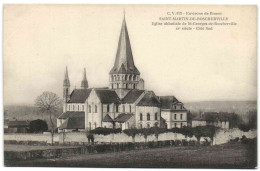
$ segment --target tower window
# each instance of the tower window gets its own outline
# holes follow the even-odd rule
[[[141,112],[140,114],[140,120],[141,122],[143,120],[143,116]]]
[[[87,106],[89,107],[89,113],[91,113],[91,105]]]
[[[182,121],[183,115],[183,114],[180,114],[180,118]]]
[[[159,119],[158,118],[157,113],[155,113],[155,120]]]
[[[177,117],[177,114],[174,114],[174,118],[176,121]]]
[[[108,103],[107,105],[107,112],[109,112],[109,107],[110,107]]]
[[[147,113],[147,118],[148,122],[150,119],[150,115],[151,114]]]
[[[123,112],[125,112],[125,106],[123,104]]]
[[[116,106],[116,112],[120,111],[118,109],[119,107],[117,103]]]

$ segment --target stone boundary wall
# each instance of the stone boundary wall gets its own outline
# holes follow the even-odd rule
[[[209,143],[203,143],[201,144],[196,141],[176,140],[177,141],[169,140],[167,141],[150,142],[144,143],[145,142],[129,143],[107,143],[91,145],[90,144],[86,145],[87,144],[80,146],[82,147],[61,148],[55,149],[35,150],[18,152],[16,151],[5,151],[4,154],[4,160],[23,160],[40,159],[42,158],[47,159],[63,157],[68,156],[84,154],[91,153],[101,153],[118,152],[125,151],[138,150],[156,148],[164,147],[177,146],[189,146],[204,145],[206,146],[211,144]]]

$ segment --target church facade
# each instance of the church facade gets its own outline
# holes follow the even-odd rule
[[[83,74],[83,78],[80,89],[75,89],[70,93],[70,83],[67,66],[65,72],[65,76],[63,84],[63,99],[64,103],[63,108],[63,113],[57,118],[57,126],[59,131],[70,131],[77,130],[82,131],[94,129],[98,127],[127,129],[134,128],[166,127],[170,128],[187,126],[187,111],[182,103],[177,100],[174,96],[158,96],[152,91],[145,90],[144,80],[140,76],[140,72],[135,66],[130,42],[126,22],[124,18],[119,39],[115,62],[109,73],[109,87],[105,88],[89,88],[85,68]]]

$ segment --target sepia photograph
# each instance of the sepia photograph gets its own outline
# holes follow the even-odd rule
[[[257,169],[257,5],[126,5],[62,4],[3,4],[3,98],[4,120],[3,150],[5,167],[75,167],[98,168],[172,168],[249,169]]]

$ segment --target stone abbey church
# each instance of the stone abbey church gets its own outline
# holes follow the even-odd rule
[[[77,130],[81,131],[94,129],[98,127],[127,129],[134,128],[166,127],[170,128],[187,126],[187,111],[183,105],[183,103],[179,101],[173,96],[158,96],[152,91],[146,90],[145,87],[144,81],[140,76],[140,72],[135,66],[129,38],[125,19],[124,17],[123,21],[114,65],[109,73],[109,87],[105,88],[89,88],[85,70],[84,68],[83,79],[81,83],[81,89],[75,89],[70,93],[70,84],[67,67],[66,66],[65,76],[63,84],[63,101],[64,99],[63,113],[57,118],[57,125],[60,131],[70,131]]]

